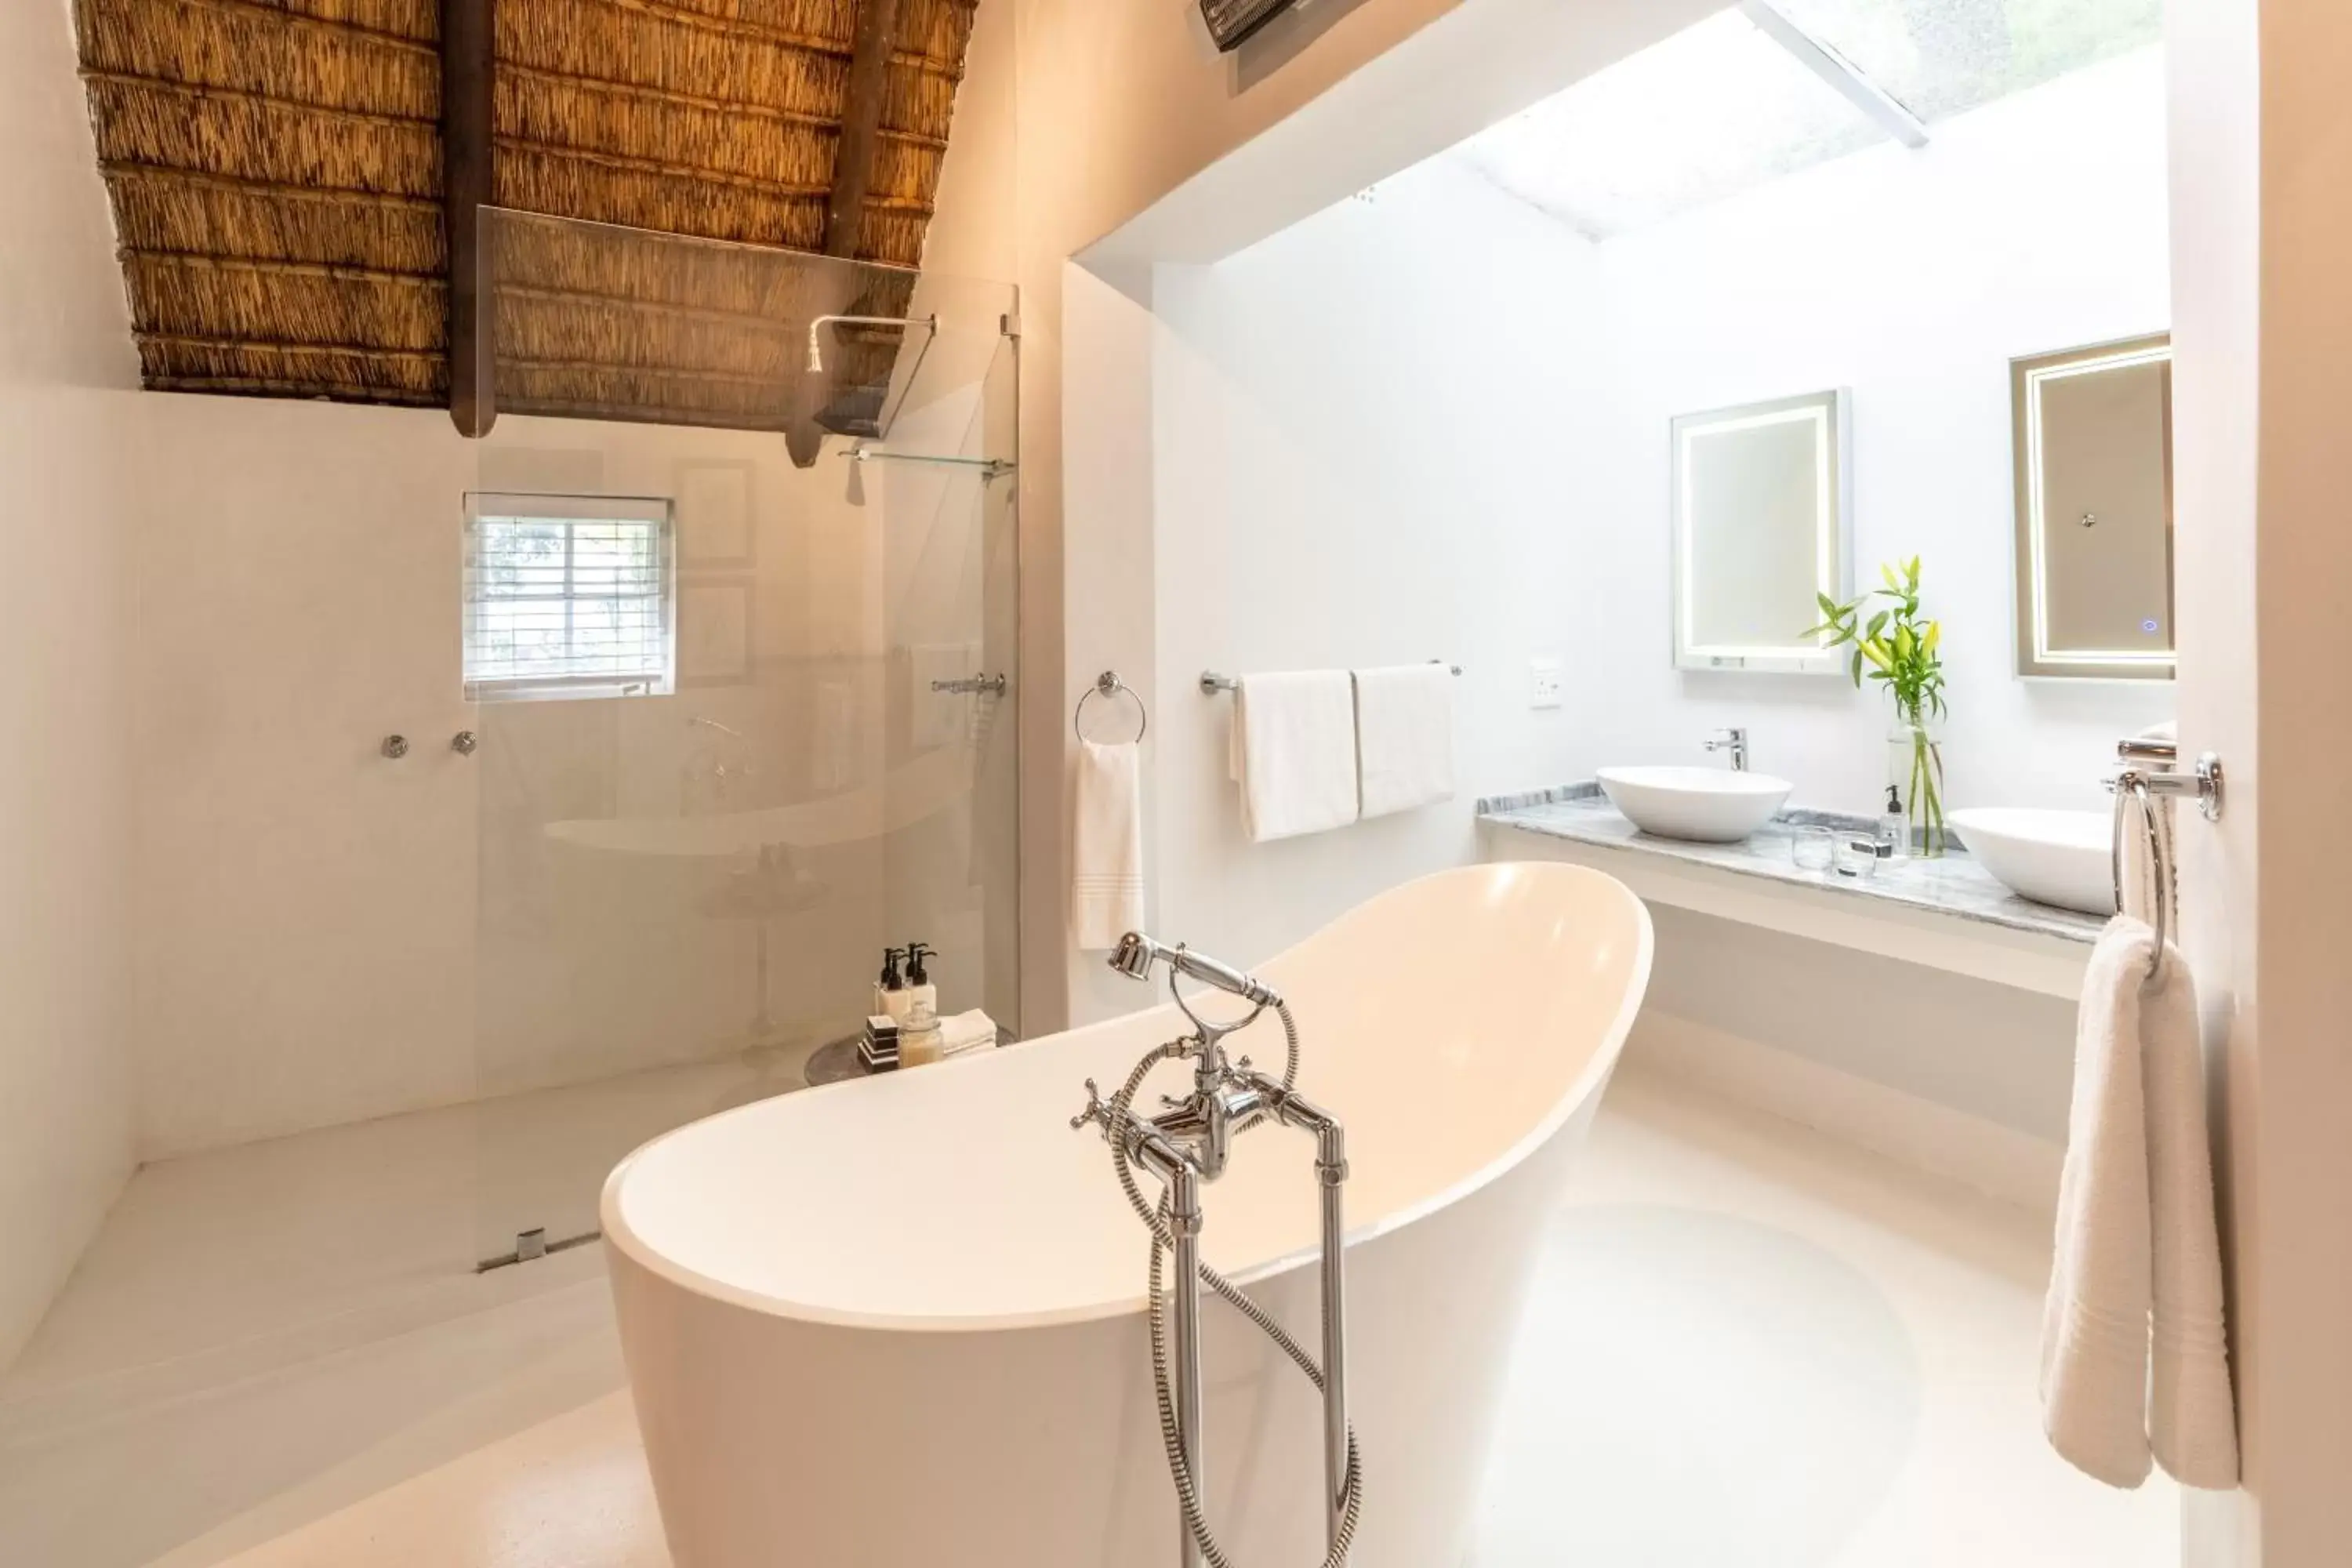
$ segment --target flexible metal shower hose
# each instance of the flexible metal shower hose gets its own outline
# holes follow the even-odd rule
[[[1165,1194],[1157,1209],[1145,1199],[1134,1176],[1122,1134],[1109,1138],[1115,1171],[1126,1197],[1152,1237],[1149,1271],[1149,1326],[1158,1413],[1171,1474],[1189,1531],[1211,1568],[1233,1568],[1207,1526],[1197,1480],[1187,1463],[1171,1387],[1161,1253],[1175,1250]],[[1274,1341],[1320,1393],[1327,1383],[1323,1370],[1265,1310],[1203,1261],[1198,1278]],[[1344,1568],[1357,1527],[1360,1500],[1360,1460],[1353,1423],[1349,1423],[1343,1511],[1322,1568]],[[1110,1103],[1116,1134],[1129,1121],[1130,1103],[1151,1069],[1163,1061],[1187,1056],[1190,1037],[1162,1044],[1142,1058]],[[1286,1058],[1283,1088],[1293,1089],[1299,1062],[1297,1031],[1286,1005],[1273,1004],[1286,1035]],[[1254,1119],[1240,1125],[1243,1131],[1256,1123]]]

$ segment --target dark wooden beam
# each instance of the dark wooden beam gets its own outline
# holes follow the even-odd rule
[[[825,254],[840,257],[855,256],[859,241],[864,210],[881,140],[880,126],[885,89],[898,16],[899,0],[861,0],[844,104],[839,142],[828,205]]]
[[[493,202],[493,89],[495,71],[495,0],[441,0],[443,183],[445,221],[448,243],[448,320],[450,412],[458,431],[468,437],[485,436],[495,423],[494,300],[481,209]]]
[[[899,0],[860,0],[830,194],[824,249],[827,257],[855,258],[881,137],[882,105],[898,17]],[[808,468],[817,460],[825,431],[815,422],[839,376],[831,370],[802,375],[794,391],[793,415],[785,430],[787,448],[796,467]],[[813,268],[809,286],[802,290],[806,318],[843,311],[857,286],[846,279],[828,279]],[[837,350],[827,357],[828,367],[839,365]]]

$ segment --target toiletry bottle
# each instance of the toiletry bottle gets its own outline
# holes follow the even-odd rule
[[[887,1016],[895,1021],[901,1016],[909,999],[897,966],[904,954],[903,949],[886,948],[885,963],[877,983],[869,1016]]]
[[[907,987],[909,995],[908,1007],[919,1005],[936,1014],[938,1010],[938,990],[929,976],[925,960],[937,954],[924,943],[911,942],[906,950],[908,959]]]
[[[909,1004],[899,1028],[898,1059],[901,1069],[939,1062],[943,1058],[943,1034],[935,1011],[928,1002],[917,1000]]]
[[[1886,847],[1881,853],[1881,858],[1904,856],[1908,853],[1908,825],[1905,816],[1897,786],[1891,782],[1886,787],[1886,800],[1876,835],[1879,844]]]

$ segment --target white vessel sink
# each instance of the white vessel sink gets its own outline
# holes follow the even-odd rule
[[[1746,838],[1770,819],[1787,799],[1793,786],[1787,781],[1759,773],[1700,767],[1651,766],[1600,769],[1597,777],[1611,804],[1643,831],[1660,837],[1702,842],[1735,842]]]
[[[2074,810],[1981,807],[1952,811],[1948,817],[1967,848],[1992,876],[2023,898],[2094,915],[2113,913],[2112,821],[2106,813]]]

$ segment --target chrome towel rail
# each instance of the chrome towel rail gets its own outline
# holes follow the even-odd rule
[[[1238,689],[1240,682],[1239,678],[1204,669],[1199,679],[1200,689],[1204,696],[1213,696],[1223,692],[1231,692]],[[1459,665],[1448,665],[1450,673],[1458,678],[1463,672]],[[1443,660],[1431,660],[1430,663],[1443,663]]]

